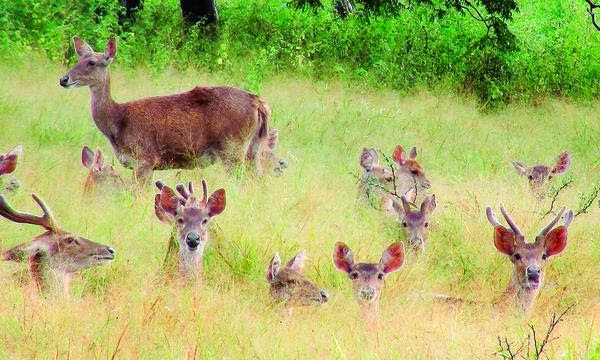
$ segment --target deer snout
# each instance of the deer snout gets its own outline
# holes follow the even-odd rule
[[[537,266],[528,266],[525,271],[526,279],[530,287],[534,287],[535,288],[539,286],[540,285],[541,273],[541,268]]]
[[[358,295],[360,300],[361,300],[369,302],[374,300],[375,296],[375,290],[371,287],[367,287],[360,289]]]
[[[61,77],[59,82],[62,87],[67,88],[69,84],[69,77],[70,76],[66,75],[62,77]]]
[[[327,292],[328,291],[322,290],[320,292],[320,300],[322,303],[326,303],[328,300],[329,296]]]
[[[279,167],[283,169],[288,168],[288,162],[286,160],[281,159],[278,163]]]
[[[188,232],[186,236],[186,243],[188,247],[191,251],[195,251],[197,250],[200,243],[200,236],[198,233],[191,231],[193,232]]]

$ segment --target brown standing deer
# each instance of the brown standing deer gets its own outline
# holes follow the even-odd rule
[[[530,191],[539,199],[543,198],[551,180],[556,175],[564,173],[568,170],[570,163],[569,152],[564,152],[556,157],[554,166],[541,164],[530,167],[521,162],[513,161],[512,163],[519,175],[527,177],[529,185]]]
[[[127,186],[125,181],[114,167],[112,164],[105,164],[105,160],[101,150],[97,149],[95,153],[88,147],[84,146],[82,149],[82,163],[85,168],[89,170],[84,186],[84,194],[89,194],[98,189],[117,191],[123,189]]]
[[[324,290],[319,288],[305,278],[302,271],[307,255],[305,251],[301,251],[295,256],[284,266],[281,265],[281,260],[277,252],[268,265],[266,278],[270,285],[270,295],[276,303],[284,303],[287,305],[301,305],[322,304],[327,302],[329,297],[328,293]]]
[[[411,199],[411,201],[416,201],[417,196],[423,191],[430,188],[430,184],[421,165],[416,161],[417,151],[414,146],[407,158],[403,146],[397,145],[393,152],[392,159],[397,166],[393,172],[390,166],[385,166],[380,164],[377,152],[374,148],[363,148],[360,158],[360,164],[364,172],[360,180],[359,189],[359,197],[366,197],[375,196],[382,199],[380,200],[381,209],[392,211],[393,199],[404,195]]]
[[[170,238],[165,263],[166,270],[169,271],[175,252],[179,251],[179,273],[184,277],[192,280],[201,278],[202,270],[202,260],[205,247],[208,241],[210,224],[211,219],[219,214],[224,210],[226,202],[225,189],[219,189],[208,198],[206,181],[202,180],[203,192],[203,199],[198,199],[194,193],[193,185],[190,181],[187,188],[180,183],[176,187],[178,194],[159,180],[156,184],[162,192],[155,196],[155,210],[157,218],[162,222],[173,225],[176,230],[176,239]]]
[[[502,204],[499,209],[511,229],[509,229],[500,224],[490,207],[486,207],[486,214],[489,221],[494,227],[494,243],[498,251],[507,256],[514,265],[514,269],[511,280],[506,291],[500,299],[516,298],[517,305],[528,313],[533,307],[543,281],[543,268],[549,257],[560,254],[565,248],[567,244],[567,230],[573,219],[573,212],[569,211],[565,216],[563,225],[555,227],[565,211],[564,206],[551,222],[540,231],[533,243],[527,243],[523,234]]]
[[[85,86],[90,86],[92,102],[92,116],[97,127],[109,140],[120,162],[127,168],[135,170],[134,177],[145,182],[150,181],[153,170],[172,169],[188,169],[208,166],[218,158],[228,167],[248,161],[253,164],[259,174],[266,167],[273,167],[282,170],[281,164],[265,164],[259,153],[269,134],[269,122],[271,111],[267,104],[256,95],[231,87],[197,87],[188,92],[172,95],[147,98],[125,103],[117,103],[111,98],[109,66],[116,56],[117,44],[114,38],[109,40],[103,53],[94,52],[90,45],[75,36],[73,39],[75,50],[79,57],[77,64],[60,80],[60,85],[66,88]]]
[[[348,274],[353,286],[356,299],[366,319],[371,320],[375,319],[378,313],[380,299],[384,281],[388,274],[401,268],[404,262],[404,252],[402,243],[395,243],[391,245],[384,251],[380,260],[378,263],[355,263],[353,253],[349,247],[343,242],[336,242],[333,254],[333,262],[337,269]]]
[[[402,227],[406,236],[408,237],[408,243],[415,251],[420,252],[424,251],[426,245],[429,232],[430,223],[429,219],[434,212],[436,207],[436,200],[435,195],[425,197],[422,202],[419,210],[413,211],[409,202],[405,195],[401,196],[402,206],[395,201],[393,203],[393,208],[396,213],[398,220]]]
[[[73,273],[93,266],[106,264],[115,258],[115,251],[110,247],[93,242],[80,236],[67,232],[59,227],[46,204],[35,194],[31,196],[43,211],[42,217],[15,211],[6,201],[4,197],[0,195],[0,215],[13,222],[37,225],[47,230],[44,234],[35,237],[32,241],[18,245],[3,253],[3,260],[19,262],[28,261],[31,274],[39,289],[43,290],[52,287],[58,287],[68,294],[70,280]]]
[[[23,149],[22,145],[18,145],[5,155],[0,153],[0,193],[7,192],[13,192],[17,191],[20,186],[19,181],[15,178],[8,178],[5,183],[6,174],[7,175],[14,172],[17,166],[19,157],[22,155]]]

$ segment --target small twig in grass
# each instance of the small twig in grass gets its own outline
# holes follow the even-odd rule
[[[121,342],[128,327],[129,323],[130,322],[128,322],[123,329],[119,337],[114,351],[112,355],[111,360],[114,360],[116,357],[117,353],[118,353]]]
[[[568,180],[555,190],[552,195],[552,199],[550,207],[547,212],[543,214],[542,219],[546,217],[546,216],[550,214],[554,214],[554,209],[555,203],[561,191],[565,189],[570,186],[573,182],[573,180]]]
[[[600,193],[600,185],[595,185],[589,195],[583,194],[580,197],[580,204],[579,208],[575,214],[575,217],[581,214],[583,214],[587,213],[589,209]]]

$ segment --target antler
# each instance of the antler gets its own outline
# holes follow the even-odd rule
[[[207,184],[205,180],[203,178],[202,182],[203,192],[203,196],[202,203],[206,204],[207,203],[208,195]]]
[[[562,216],[566,209],[564,205],[559,212],[553,220],[545,227],[540,231],[539,236],[546,236],[554,227],[558,222]],[[568,219],[565,216],[565,222],[566,224]],[[570,226],[570,222],[569,220],[569,224]]]
[[[500,207],[501,212],[508,224],[517,237],[520,237],[521,239],[525,238],[523,234],[516,224],[512,219],[509,214],[505,209],[503,204],[501,204]]]
[[[42,216],[37,216],[25,213],[17,212],[8,204],[3,196],[0,196],[0,215],[11,221],[19,223],[24,223],[36,225],[44,227],[47,230],[55,233],[59,231],[59,229],[49,209],[42,199],[35,194],[32,194],[32,197],[42,210],[43,214]]]
[[[187,198],[181,193],[180,186],[183,186],[179,184],[179,185],[176,186],[176,189],[186,198],[183,198],[179,196],[177,198],[181,205],[185,205]],[[162,189],[165,185],[164,181],[163,181],[159,179],[159,180],[156,181],[155,184],[159,191],[162,191]],[[158,194],[159,196],[161,195],[159,194]]]
[[[496,218],[491,207],[488,206],[486,209],[486,214],[489,222],[495,227],[502,226]]]

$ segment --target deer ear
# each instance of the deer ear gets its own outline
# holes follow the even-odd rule
[[[155,214],[159,221],[160,221],[167,224],[172,224],[172,222],[170,218],[166,212],[162,209],[161,204],[161,195],[156,193],[155,198],[155,203],[154,207],[155,211]]]
[[[338,270],[346,272],[350,272],[354,263],[354,256],[351,250],[347,245],[342,242],[337,242],[334,247],[333,260],[334,264]]]
[[[18,159],[16,155],[9,155],[5,157],[1,155],[0,156],[0,175],[12,173],[16,168]]]
[[[105,48],[104,54],[108,65],[110,63],[115,59],[117,48],[117,43],[115,38],[110,38]]]
[[[270,150],[273,151],[277,145],[278,141],[278,130],[276,129],[268,133],[267,140],[267,145]]]
[[[207,206],[209,210],[209,216],[212,217],[220,214],[224,210],[226,203],[226,194],[224,189],[219,189],[212,194],[209,198],[207,202]]]
[[[517,170],[518,174],[522,176],[526,175],[527,169],[528,171],[528,166],[520,162],[514,161],[512,163],[516,170]]]
[[[405,156],[405,152],[402,146],[401,145],[397,145],[393,152],[392,157],[392,158],[396,164],[400,165],[404,165],[406,159]]]
[[[436,201],[435,194],[434,194],[430,197],[426,197],[423,201],[421,205],[421,212],[426,214],[429,215],[433,214],[434,211],[436,207]]]
[[[295,256],[286,264],[286,267],[298,272],[301,272],[303,268],[305,260],[307,259],[307,255],[306,251],[302,250]]]
[[[161,191],[160,198],[160,207],[168,214],[172,216],[176,216],[180,211],[181,207],[179,200],[175,192],[168,186],[164,186]]]
[[[551,256],[560,254],[565,248],[567,244],[567,228],[564,226],[559,226],[546,235],[544,244],[547,256]]]
[[[554,174],[558,174],[566,172],[568,170],[570,163],[570,157],[568,152],[562,152],[556,159],[556,163],[554,167],[551,171]]]
[[[93,164],[94,168],[99,171],[103,168],[104,163],[104,159],[102,153],[102,151],[98,148],[95,154]]]
[[[90,169],[92,166],[94,162],[94,153],[89,147],[85,146],[82,148],[81,159],[82,163],[84,167]]]
[[[368,171],[372,170],[374,166],[378,163],[378,157],[377,152],[373,149],[363,148],[360,158],[360,164],[363,169],[367,171]]]
[[[515,236],[513,232],[501,226],[496,226],[494,229],[494,242],[496,247],[498,251],[506,255],[511,256],[515,253]]]
[[[404,262],[404,251],[402,243],[398,242],[391,245],[384,251],[380,260],[380,264],[383,265],[384,270],[383,271],[387,274],[395,271],[401,268]]]
[[[3,253],[2,260],[5,261],[23,262],[31,253],[35,248],[33,242],[29,242],[20,244],[10,249]]]
[[[416,159],[417,155],[417,151],[416,147],[413,147],[411,150],[410,154],[409,152],[409,159],[413,159],[412,160]]]
[[[278,253],[277,252],[271,260],[268,267],[267,272],[266,278],[268,282],[272,282],[278,273],[279,273],[281,265],[281,260]]]
[[[74,47],[76,52],[80,57],[87,54],[92,53],[93,53],[93,50],[91,46],[83,41],[82,39],[77,36],[74,36],[73,39]]]
[[[396,201],[392,199],[391,199],[394,212],[399,216],[397,217],[404,217],[405,213],[403,206]]]

